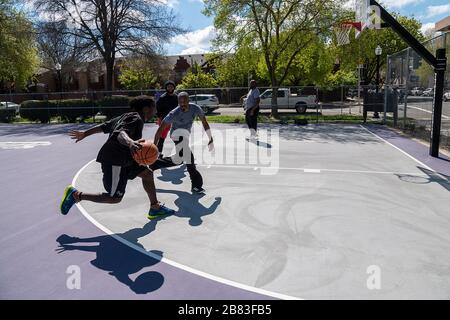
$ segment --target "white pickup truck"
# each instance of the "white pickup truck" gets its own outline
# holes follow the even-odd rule
[[[292,94],[289,88],[279,88],[277,94],[277,105],[279,109],[295,109],[297,113],[302,114],[306,112],[307,108],[316,108],[317,102],[317,95],[302,95]],[[272,89],[266,89],[260,96],[260,109],[271,109]],[[245,105],[246,98],[244,98],[244,107]]]

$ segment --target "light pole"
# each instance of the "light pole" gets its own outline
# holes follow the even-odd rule
[[[62,92],[62,86],[61,71],[62,67],[60,63],[56,63],[55,66],[55,68],[57,72],[58,77],[58,81],[59,91]]]
[[[379,90],[380,78],[380,57],[382,53],[382,48],[378,45],[375,50],[376,57],[377,57],[376,76],[376,92],[378,95]],[[379,115],[377,111],[374,114],[374,118],[379,118]]]
[[[376,90],[377,94],[379,92],[380,74],[380,57],[382,53],[382,48],[379,46],[377,46],[376,50],[375,48],[375,53],[377,58],[376,75]]]

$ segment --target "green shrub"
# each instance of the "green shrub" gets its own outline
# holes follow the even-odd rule
[[[75,122],[78,117],[85,118],[94,115],[98,110],[95,103],[87,99],[68,99],[64,100],[30,100],[22,102],[20,110],[20,117],[34,121],[38,120],[43,123],[48,123],[51,117],[59,116],[64,119],[70,122]]]
[[[98,112],[98,108],[95,103],[90,100],[86,99],[65,99],[67,100],[55,101],[51,102],[57,106],[58,115],[70,122],[75,122],[78,117],[80,117],[83,119],[94,115]]]
[[[129,98],[126,96],[112,96],[110,97],[106,97],[98,101],[99,110],[101,114],[105,115],[106,117],[110,119],[114,117],[120,116],[122,114],[130,111],[129,102]]]
[[[4,122],[8,123],[12,121],[15,117],[16,116],[16,112],[15,108],[0,108],[0,122]]]
[[[38,120],[42,123],[48,123],[51,117],[57,116],[57,109],[55,105],[54,105],[52,101],[44,100],[29,100],[21,103],[20,112],[20,116],[29,120],[34,121]]]

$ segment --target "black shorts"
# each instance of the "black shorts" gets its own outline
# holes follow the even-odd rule
[[[132,180],[148,167],[141,166],[136,163],[130,166],[125,167],[117,166],[103,163],[101,164],[103,175],[103,184],[105,189],[110,196],[116,198],[122,198],[125,193],[127,182],[128,180]]]

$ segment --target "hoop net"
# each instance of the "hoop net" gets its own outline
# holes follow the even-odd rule
[[[354,28],[358,30],[361,30],[361,23],[359,22],[341,22],[334,26],[334,30],[336,37],[337,44],[340,46],[345,45],[350,43],[350,32],[352,28]]]

